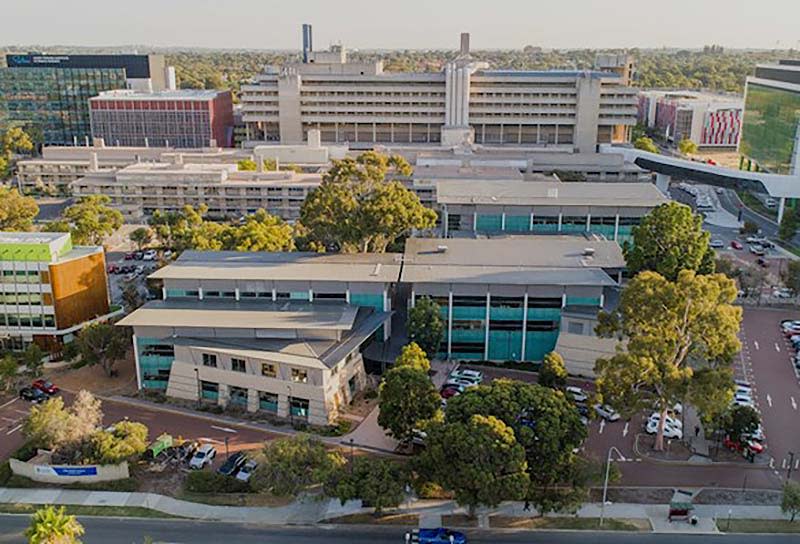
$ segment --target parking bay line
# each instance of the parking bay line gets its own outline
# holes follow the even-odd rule
[[[605,419],[601,419],[599,427],[599,434],[602,434],[605,426]]]
[[[753,344],[754,344],[754,348],[757,350],[759,350],[759,346],[758,341],[754,341]]]
[[[772,400],[770,395],[768,393],[766,396],[767,404],[768,402],[770,409],[772,406]]]
[[[622,433],[623,437],[626,437],[629,431],[629,424],[630,423],[626,422],[623,429]]]
[[[790,397],[791,404],[793,409],[796,410],[797,410],[797,404],[794,397]]]
[[[23,425],[19,424],[21,425],[18,425],[7,432],[6,435],[10,435],[15,432],[22,428]]]
[[[780,352],[781,351],[779,346],[777,342],[774,345],[777,352]]]
[[[211,428],[214,429],[222,431],[227,433],[231,433],[234,434],[239,432],[235,430],[227,427],[221,427],[212,425]]]
[[[10,405],[18,400],[17,398],[14,398],[9,401],[1,405],[0,404],[0,409],[4,408]]]

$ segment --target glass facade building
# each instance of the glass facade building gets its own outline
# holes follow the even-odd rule
[[[54,68],[50,67],[24,68],[0,68],[0,127],[15,124],[31,127],[40,130],[44,145],[83,145],[91,135],[89,99],[104,91],[126,88],[126,72],[124,68]]]
[[[778,174],[790,174],[794,155],[798,151],[795,147],[798,134],[798,123],[800,123],[800,86],[796,85],[777,83],[773,86],[748,80],[743,125],[743,131],[739,151],[743,155],[755,163],[759,169]],[[790,90],[793,85],[797,90]]]

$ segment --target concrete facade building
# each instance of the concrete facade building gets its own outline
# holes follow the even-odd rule
[[[138,387],[159,390],[173,397],[238,406],[249,411],[260,411],[317,425],[333,423],[341,406],[349,402],[367,383],[361,351],[375,339],[387,339],[391,331],[391,297],[401,266],[395,254],[348,255],[340,254],[283,253],[185,252],[175,263],[157,271],[150,278],[163,281],[163,300],[149,303],[125,318],[118,324],[133,327]]]
[[[0,268],[2,275],[0,282],[0,343],[11,349],[22,349],[33,341],[48,351],[59,352],[62,345],[71,341],[74,333],[90,322],[106,319],[113,315],[110,307],[103,247],[73,247],[69,233],[40,233],[2,232],[0,236]]]
[[[231,91],[199,90],[166,91],[147,93],[125,90],[103,92],[89,100],[91,129],[93,138],[101,138],[110,144],[132,147],[176,147],[180,148],[231,147],[233,143],[233,107]]]
[[[296,144],[306,140],[309,130],[318,129],[324,143],[348,143],[353,147],[369,147],[375,144],[431,144],[451,146],[468,144],[544,146],[589,152],[595,151],[598,144],[615,142],[615,127],[635,125],[636,91],[624,84],[618,74],[607,71],[529,71],[493,70],[469,57],[469,35],[463,35],[460,54],[439,73],[387,73],[380,61],[372,63],[348,62],[345,48],[338,46],[327,52],[309,51],[308,62],[289,64],[281,70],[270,69],[256,78],[252,84],[242,86],[242,110],[250,146],[266,141]]]

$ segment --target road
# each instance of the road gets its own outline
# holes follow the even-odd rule
[[[102,406],[104,417],[103,423],[108,425],[126,418],[143,423],[149,428],[149,435],[152,439],[165,432],[177,437],[209,441],[216,445],[218,451],[217,462],[221,462],[224,457],[225,449],[224,443],[227,438],[230,452],[257,448],[266,440],[276,438],[275,434],[264,431],[230,425],[215,424],[204,418],[129,405],[125,403],[104,400]],[[17,399],[7,399],[0,402],[0,459],[5,459],[24,443],[21,431],[22,421],[30,408],[30,403]],[[66,405],[72,402],[73,394],[63,393]]]
[[[762,235],[771,238],[777,237],[778,227],[777,223],[753,211],[745,206],[741,207],[742,219],[756,224],[761,230]],[[738,214],[740,210],[740,201],[732,190],[726,190],[719,194],[719,198],[720,202],[725,209],[731,213]]]
[[[191,521],[101,518],[79,518],[87,531],[82,541],[87,544],[140,544],[149,536],[155,543],[186,544],[217,544],[221,542],[234,542],[238,544],[347,544],[395,544],[404,542],[403,536],[407,528],[402,527],[332,526],[302,527],[262,527],[240,524]],[[593,544],[704,544],[711,542],[730,544],[781,544],[797,541],[797,535],[679,535],[671,534],[591,532],[591,537],[585,532],[541,532],[505,530],[501,531],[467,531],[470,544],[581,544],[589,541]],[[30,522],[27,516],[0,515],[0,544],[22,544],[28,542],[21,534]]]

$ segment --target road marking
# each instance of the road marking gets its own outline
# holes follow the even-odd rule
[[[16,409],[13,411],[19,414],[28,416],[27,415],[30,413],[28,411],[16,410]]]
[[[772,407],[772,400],[770,395],[768,393],[766,397],[769,407]]]
[[[17,401],[18,399],[16,398],[14,398],[9,401],[1,405],[0,404],[0,409],[4,408]]]
[[[599,429],[599,434],[602,434],[605,426],[605,419],[601,419]]]
[[[795,463],[795,469],[798,470],[796,469],[800,468],[800,459],[797,459]]]
[[[791,404],[794,410],[797,410],[797,404],[794,397],[792,397],[794,396],[790,397]]]
[[[198,438],[198,441],[203,442],[208,442],[216,444],[224,444],[224,441],[222,441],[206,437],[202,437]]]
[[[774,345],[777,352],[780,352],[781,351],[779,346],[777,342]]]
[[[1,419],[2,419],[13,424],[17,422],[19,420],[17,419],[13,419],[5,417],[0,418]]]
[[[211,428],[222,431],[228,433],[236,433],[239,432],[235,430],[230,428],[225,427],[221,427],[212,425]]]
[[[17,426],[13,428],[6,433],[8,435],[10,435],[18,430],[22,428],[23,425],[17,425]]]
[[[782,462],[782,469],[786,469],[787,467],[787,462],[785,458],[784,458]]]
[[[626,422],[623,429],[622,433],[623,437],[627,436],[627,435],[629,431],[629,424],[630,423]]]
[[[770,460],[769,464],[769,468],[774,469],[774,458],[771,457]]]
[[[754,348],[757,350],[759,350],[759,345],[757,341],[754,341],[753,344],[754,344]]]

